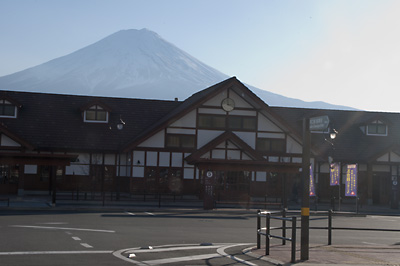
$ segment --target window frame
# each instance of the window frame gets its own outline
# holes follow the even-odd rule
[[[196,147],[196,135],[186,134],[177,134],[167,133],[165,137],[165,146],[166,148],[175,149],[195,149]],[[193,139],[193,145],[192,147],[184,146],[183,144],[183,140],[186,139],[188,139],[191,138]],[[170,137],[174,137],[178,138],[179,142],[177,146],[171,145],[169,143],[169,139]]]
[[[17,118],[17,106],[8,100],[6,99],[0,99],[0,118]],[[9,106],[13,107],[13,115],[9,115],[5,114],[6,107],[11,107]]]
[[[197,125],[199,129],[218,130],[244,131],[252,132],[257,130],[257,117],[255,116],[228,115],[209,114],[198,114],[197,119],[198,117]],[[251,121],[251,124],[255,124],[250,128],[245,128],[246,120]],[[240,125],[237,127],[232,126],[233,120]],[[219,124],[219,119],[223,120],[223,123]],[[204,119],[204,124],[202,119]]]
[[[273,153],[278,154],[285,154],[286,152],[287,145],[286,140],[285,138],[264,138],[258,137],[256,141],[256,150],[261,153],[264,154],[269,154]],[[268,141],[269,143],[269,148],[268,150],[264,149],[261,149],[261,141]],[[277,143],[277,142],[281,142],[280,145],[282,145],[283,143],[282,150],[274,149],[273,150],[274,142]]]
[[[200,129],[219,130],[225,130],[227,125],[227,122],[226,115],[205,114],[198,114],[197,119],[197,127]],[[206,119],[210,120],[211,125],[202,125],[200,121],[202,118],[206,118]],[[224,121],[223,125],[219,126],[214,126],[214,123],[218,122],[216,120],[218,119],[223,119]]]
[[[374,120],[366,125],[366,135],[371,136],[387,136],[388,134],[388,128],[387,124],[386,124],[379,120]],[[374,126],[375,128],[375,132],[370,133],[370,128],[371,130]],[[379,133],[379,129],[385,128],[384,129],[384,133]]]
[[[108,123],[109,119],[109,113],[105,108],[98,104],[93,104],[95,105],[92,105],[88,108],[84,110],[84,122],[93,123]],[[95,115],[95,119],[88,119],[87,116],[87,112],[89,111],[93,111]],[[100,112],[104,112],[105,114],[105,120],[98,120],[98,115]]]
[[[257,117],[255,116],[240,116],[234,115],[236,116],[229,115],[227,121],[227,127],[229,130],[236,131],[256,131],[257,129]],[[254,127],[250,128],[245,128],[245,120],[254,120]],[[230,122],[235,119],[239,119],[240,125],[240,127],[232,127],[230,123]]]

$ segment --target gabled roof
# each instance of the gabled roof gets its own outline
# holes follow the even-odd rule
[[[0,100],[5,100],[11,103],[19,108],[23,107],[21,106],[23,105],[16,100],[10,97],[5,93],[7,92],[2,92],[0,95]]]
[[[193,153],[185,158],[188,163],[192,164],[199,160],[201,157],[203,155],[215,148],[220,144],[226,141],[230,141],[233,143],[250,157],[254,160],[261,161],[265,161],[264,157],[241,139],[237,135],[230,131],[226,131]]]
[[[123,150],[127,151],[133,148],[140,143],[153,135],[163,128],[167,127],[167,126],[180,118],[192,110],[193,110],[212,98],[222,91],[229,88],[234,90],[259,111],[267,113],[274,122],[284,127],[285,131],[292,132],[295,139],[300,140],[299,135],[296,135],[296,131],[292,130],[290,125],[286,121],[282,120],[280,116],[270,110],[269,106],[235,77],[232,77],[210,87],[196,93],[184,101],[177,107],[134,139]]]
[[[37,149],[42,150],[89,151],[107,152],[119,150],[123,144],[127,143],[137,136],[144,130],[158,121],[172,110],[181,104],[181,102],[158,100],[132,99],[122,98],[99,97],[23,92],[5,91],[4,94],[13,99],[17,99],[22,106],[16,119],[6,119],[0,118],[0,122],[9,132],[22,139]],[[84,123],[81,108],[93,103],[94,99],[112,109],[107,123]],[[126,123],[121,131],[115,127],[120,121],[120,117]]]
[[[325,158],[329,155],[333,156],[335,160],[340,160],[346,162],[369,162],[379,154],[400,144],[400,114],[396,113],[356,111],[321,109],[294,108],[282,107],[271,107],[271,109],[293,126],[295,130],[301,134],[302,130],[302,119],[305,117],[310,117],[323,115],[327,115],[330,119],[331,127],[336,129],[338,132],[336,139],[332,141],[334,147],[328,142],[329,138],[326,134],[318,133],[311,134],[312,148],[317,154]],[[378,118],[382,120],[389,125],[388,136],[368,136],[360,129],[360,125],[364,124],[368,121],[372,121]]]
[[[112,110],[112,108],[99,99],[96,99],[86,104],[79,109],[82,111],[84,111],[95,105],[97,105],[99,106],[108,112],[111,112]]]
[[[18,143],[24,148],[29,150],[33,150],[34,148],[34,146],[27,141],[18,136],[6,128],[6,127],[3,123],[1,124],[0,125],[0,133],[2,133],[6,135],[8,137],[14,141]]]

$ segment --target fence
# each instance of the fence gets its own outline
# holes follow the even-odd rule
[[[198,198],[192,197],[188,197],[184,195],[180,194],[168,193],[150,193],[145,191],[137,192],[133,194],[127,193],[105,192],[81,191],[64,191],[56,193],[56,201],[70,200],[79,201],[87,201],[100,202],[104,206],[113,202],[123,201],[129,203],[147,203],[152,205],[156,205],[160,208],[161,206],[169,203],[173,203],[180,202],[187,203],[200,204],[201,202]]]
[[[282,217],[271,216],[271,212],[264,212],[258,211],[257,216],[257,249],[261,249],[261,235],[264,235],[266,240],[265,249],[265,255],[269,255],[270,247],[270,238],[276,238],[282,240],[282,245],[285,245],[287,240],[292,242],[291,251],[291,262],[294,263],[296,254],[296,217],[286,218],[286,210],[284,210],[280,212],[274,212],[277,213],[282,213]],[[271,234],[271,230],[270,221],[271,219],[282,220],[282,236],[275,235]],[[291,238],[286,237],[286,221],[292,222],[292,234]],[[261,219],[262,215],[266,217],[266,227],[261,229]],[[262,232],[265,231],[265,233]]]
[[[265,255],[269,255],[270,247],[270,238],[275,238],[282,239],[282,245],[285,245],[287,240],[292,242],[291,251],[291,262],[294,263],[295,261],[296,237],[297,229],[300,229],[300,227],[296,227],[296,217],[287,218],[286,216],[288,213],[295,214],[299,215],[299,212],[288,212],[284,209],[285,210],[274,212],[261,212],[259,209],[257,212],[257,249],[261,249],[261,235],[266,237]],[[328,223],[326,227],[309,227],[309,229],[318,230],[327,230],[328,236],[328,245],[332,245],[332,232],[335,230],[362,231],[390,232],[400,232],[400,229],[365,228],[343,227],[334,227],[332,222],[334,213],[331,209],[327,212],[318,212],[319,218],[310,218],[310,221],[315,220],[327,219]],[[280,227],[271,228],[270,223],[270,219],[281,220],[283,225]],[[288,221],[292,222],[291,231],[292,235],[291,239],[286,237],[286,222]],[[280,236],[270,234],[272,229],[282,229],[282,235]],[[266,227],[264,228],[261,227],[261,217],[266,217]],[[271,216],[273,214],[281,214],[283,217]],[[327,217],[321,216],[327,213]],[[347,214],[353,214],[352,212]]]

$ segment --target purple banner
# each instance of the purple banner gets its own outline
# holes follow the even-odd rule
[[[308,195],[312,196],[316,196],[315,191],[314,181],[314,177],[313,172],[312,165],[310,165],[310,191],[309,190],[310,194]]]
[[[340,164],[338,163],[333,163],[331,164],[330,165],[330,186],[339,186],[340,182]]]
[[[347,165],[346,181],[345,186],[345,196],[353,197],[357,197],[357,164],[356,164]]]

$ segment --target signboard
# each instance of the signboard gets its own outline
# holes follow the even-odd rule
[[[318,117],[313,117],[309,119],[309,130],[312,131],[322,131],[328,128],[330,121],[328,116],[320,116]]]
[[[333,163],[331,164],[330,165],[330,186],[339,186],[340,184],[340,164],[338,163]]]
[[[215,176],[213,171],[206,171],[204,177],[204,189],[203,202],[203,206],[205,210],[209,210],[213,209],[214,205],[214,190],[215,180]]]
[[[312,165],[310,165],[310,188],[309,195],[312,196],[316,196],[315,191],[314,181],[314,177],[312,167]]]
[[[357,197],[357,164],[351,164],[347,166],[346,180],[345,187],[345,196],[353,197]]]

